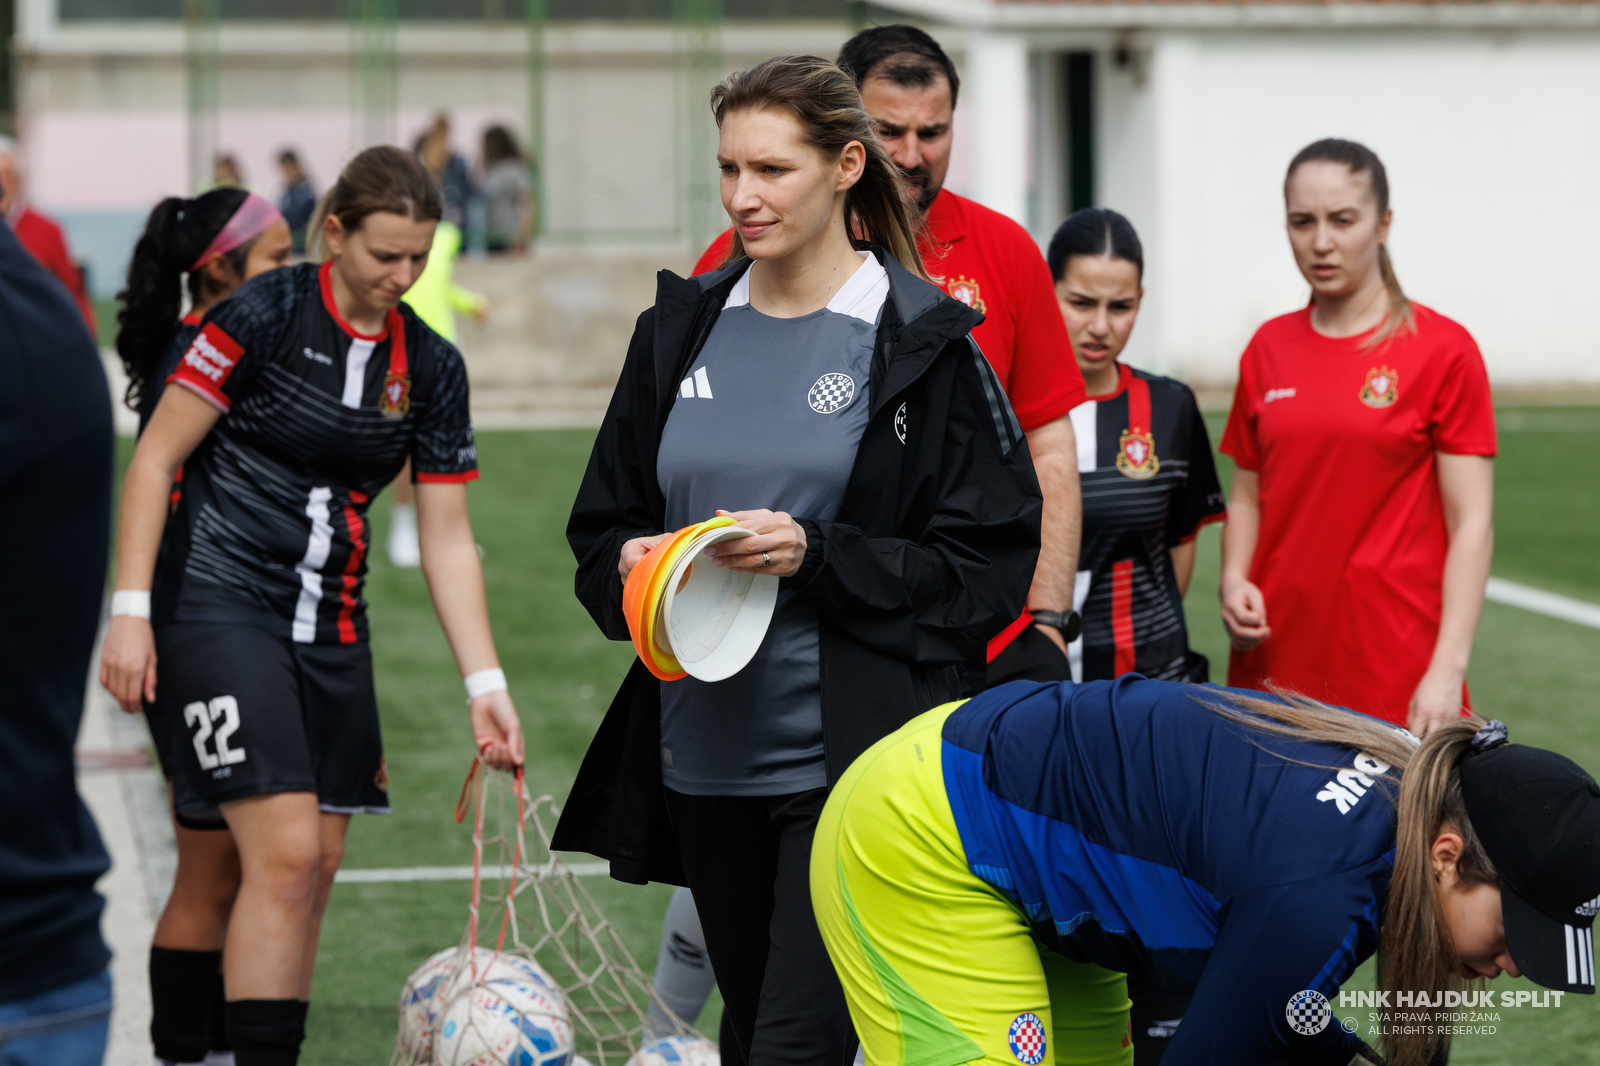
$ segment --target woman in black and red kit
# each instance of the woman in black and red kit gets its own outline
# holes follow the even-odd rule
[[[389,809],[362,587],[371,532],[365,517],[372,498],[410,459],[415,472],[423,566],[441,623],[466,682],[474,740],[486,761],[501,768],[521,763],[523,740],[490,633],[481,567],[468,517],[465,482],[477,476],[465,371],[458,351],[398,304],[425,265],[441,207],[437,186],[418,162],[395,148],[373,148],[351,160],[312,225],[328,252],[326,261],[271,272],[245,284],[207,315],[150,418],[126,475],[119,525],[117,579],[100,680],[128,711],[143,709],[172,746],[174,807],[185,818],[220,811],[239,848],[242,876],[224,948],[227,1032],[239,1066],[289,1066],[298,1059],[320,925],[352,812]],[[168,520],[169,492],[178,468],[185,472],[182,493]]]
[[[1021,619],[990,643],[989,685],[1025,678],[1044,681],[1109,679],[1131,671],[1162,680],[1207,681],[1207,659],[1189,649],[1183,606],[1200,525],[1225,518],[1226,505],[1216,473],[1209,438],[1192,390],[1177,380],[1134,369],[1118,361],[1135,325],[1142,296],[1143,247],[1129,220],[1112,210],[1096,208],[1074,212],[1054,234],[1047,256],[1074,353],[1090,396],[1070,413],[1076,435],[1084,520],[1073,607],[1082,615],[1082,634],[1069,645],[1066,660]]]
[[[164,390],[165,382],[196,337],[202,317],[245,281],[286,264],[292,251],[292,235],[279,210],[263,198],[238,187],[223,187],[192,199],[168,198],[154,208],[132,258],[118,316],[117,348],[129,379],[125,400],[139,415],[141,433]],[[209,1052],[229,1049],[222,1027],[221,950],[240,875],[237,849],[221,817],[192,818],[174,813],[177,861],[174,885],[155,929],[149,965],[152,1007],[151,1036],[158,1061],[202,1062]],[[169,729],[152,728],[152,736],[164,774],[171,779],[174,756]],[[179,318],[183,288],[189,290],[190,310]]]

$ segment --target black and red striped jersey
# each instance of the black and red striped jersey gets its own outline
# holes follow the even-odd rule
[[[1083,508],[1083,530],[1074,600],[1083,621],[1082,635],[1068,647],[1074,681],[1108,679],[1131,671],[1162,680],[1189,680],[1189,647],[1182,603],[1169,549],[1195,536],[1203,523],[1224,519],[1227,504],[1216,473],[1209,437],[1192,390],[1179,381],[1121,366],[1117,391],[1082,403],[1070,413],[1077,441]]]
[[[252,625],[305,644],[353,643],[367,639],[363,585],[371,536],[366,514],[371,501],[411,457],[416,481],[463,482],[478,476],[466,372],[459,352],[403,306],[389,312],[384,333],[362,336],[340,317],[332,296],[328,265],[307,264],[260,274],[214,308],[168,381],[200,395],[225,413],[184,466],[183,490],[166,525],[153,587],[152,622],[209,622]]]

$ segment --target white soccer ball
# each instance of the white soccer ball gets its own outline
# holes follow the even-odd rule
[[[692,1037],[671,1036],[644,1044],[629,1059],[626,1066],[720,1066],[720,1052],[717,1044],[708,1040]]]
[[[467,970],[454,982],[444,1000],[433,1039],[434,1061],[440,1066],[567,1066],[574,1052],[574,1033],[563,996],[514,962],[503,966],[491,964],[488,972],[474,981]]]
[[[399,1002],[399,1036],[401,1047],[414,1063],[423,1064],[432,1062],[432,1035],[443,990],[454,969],[459,949],[454,947],[440,951],[421,964],[405,982]]]
[[[539,985],[559,1003],[564,1003],[554,981],[538,963],[524,956],[499,952],[481,946],[474,949],[471,968],[465,964],[457,947],[445,949],[430,957],[406,981],[399,1004],[399,1035],[402,1048],[417,1065],[433,1063],[434,1038],[440,1011],[454,989],[479,981],[509,980]],[[460,962],[460,977],[452,979]]]

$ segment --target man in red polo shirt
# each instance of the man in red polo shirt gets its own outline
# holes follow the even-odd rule
[[[95,314],[86,292],[81,272],[70,254],[63,231],[58,223],[28,206],[22,196],[16,144],[11,138],[0,135],[0,215],[11,226],[19,241],[31,255],[65,286],[83,316],[91,337],[97,336]]]
[[[959,78],[949,58],[928,34],[912,26],[894,25],[863,30],[844,44],[837,63],[855,74],[867,110],[876,122],[880,139],[915,189],[928,226],[921,250],[926,270],[953,296],[986,315],[972,335],[1000,377],[1027,438],[1044,497],[1042,547],[1025,615],[990,645],[990,659],[1040,612],[1043,619],[1068,625],[1082,527],[1075,438],[1067,413],[1087,398],[1059,308],[1049,269],[1036,244],[1019,223],[942,187],[949,167]],[[715,239],[696,264],[695,274],[714,268],[725,258],[732,241],[731,228]],[[1036,628],[1065,652],[1067,641],[1059,627],[1038,622]]]

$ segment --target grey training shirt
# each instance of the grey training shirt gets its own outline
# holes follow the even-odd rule
[[[840,505],[868,417],[867,386],[879,315],[889,290],[887,273],[872,255],[860,252],[864,261],[823,310],[795,318],[772,318],[749,306],[749,271],[737,282],[681,389],[663,430],[656,473],[666,500],[666,531],[714,517],[716,509],[735,511],[765,508],[820,520],[833,520]],[[715,684],[687,678],[662,684],[662,759],[664,784],[684,794],[757,796],[786,794],[825,786],[819,671],[819,622],[815,610],[781,589],[772,622],[755,658],[738,674]]]

